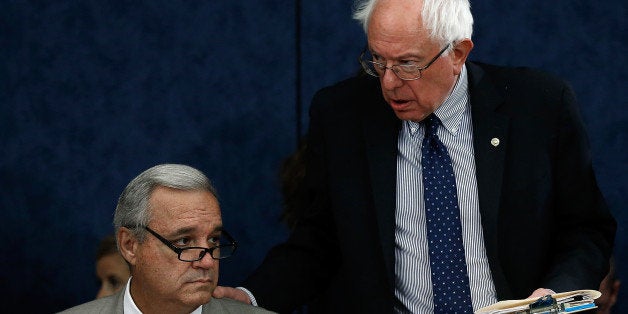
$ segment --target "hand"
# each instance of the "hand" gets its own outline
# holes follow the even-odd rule
[[[545,296],[549,294],[555,294],[555,292],[553,290],[544,288],[538,288],[540,289],[536,289],[528,298],[537,298]]]
[[[239,301],[247,304],[251,304],[251,300],[245,292],[239,289],[233,288],[231,287],[217,286],[214,291],[212,295],[215,298],[223,298],[223,297]]]

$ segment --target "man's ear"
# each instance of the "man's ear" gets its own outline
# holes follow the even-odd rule
[[[120,227],[117,232],[117,240],[118,246],[120,253],[127,262],[132,266],[136,265],[137,259],[137,251],[139,247],[139,243],[137,238],[131,230],[125,227]]]
[[[471,39],[466,38],[454,44],[453,50],[451,52],[452,60],[454,65],[455,73],[453,74],[458,75],[461,71],[462,67],[466,61],[468,56],[470,53],[474,45]]]

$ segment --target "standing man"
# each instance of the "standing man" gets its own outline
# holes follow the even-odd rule
[[[524,298],[577,289],[596,289],[607,271],[616,225],[597,186],[592,167],[588,144],[573,92],[563,81],[533,69],[507,68],[466,61],[473,46],[471,38],[473,21],[468,0],[368,0],[357,3],[354,17],[363,24],[369,42],[359,59],[367,74],[344,81],[316,93],[310,111],[306,176],[308,203],[287,242],[272,249],[259,269],[246,280],[242,289],[219,287],[214,294],[257,304],[283,313],[307,303],[311,312],[336,313],[469,313],[499,300]]]
[[[131,276],[124,289],[113,295],[71,308],[63,313],[195,313],[270,313],[266,310],[226,299],[212,299],[212,293],[217,285],[220,259],[230,257],[237,247],[236,243],[223,228],[220,209],[215,190],[203,173],[189,166],[172,164],[166,164],[153,167],[143,172],[128,184],[119,199],[114,218],[118,247],[122,256],[130,264]]]

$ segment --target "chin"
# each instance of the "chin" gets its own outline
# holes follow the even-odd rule
[[[185,295],[185,303],[191,306],[197,307],[207,303],[211,300],[212,296],[212,294],[213,288],[212,291],[199,291],[191,293]]]
[[[182,289],[186,295],[190,298],[195,298],[205,299],[209,300],[216,286],[213,282],[196,282],[187,286]]]

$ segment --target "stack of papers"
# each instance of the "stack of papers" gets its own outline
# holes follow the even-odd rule
[[[602,295],[600,292],[595,290],[577,290],[574,291],[558,293],[539,298],[538,297],[519,300],[511,300],[501,301],[494,304],[475,311],[475,314],[495,314],[518,313],[522,314],[549,313],[574,313],[592,309],[597,307],[593,301]]]

